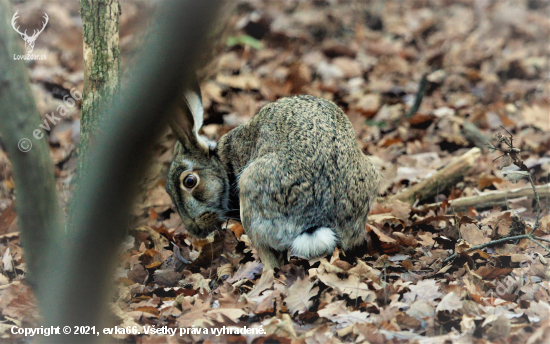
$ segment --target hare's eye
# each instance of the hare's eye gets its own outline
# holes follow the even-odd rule
[[[187,189],[191,189],[195,187],[198,183],[199,179],[195,174],[189,174],[185,175],[182,175],[181,182],[183,187]]]

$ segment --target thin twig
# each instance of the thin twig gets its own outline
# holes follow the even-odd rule
[[[550,242],[550,240],[534,236],[534,233],[539,225],[539,220],[541,211],[539,195],[532,174],[529,172],[529,181],[533,190],[536,202],[536,219],[532,230],[527,234],[504,238],[490,241],[490,242],[472,247],[463,252],[469,252],[504,242],[521,239],[529,239],[549,252],[550,252],[550,248],[539,241]],[[524,170],[529,171],[517,153],[519,150],[513,147],[513,135],[503,127],[502,128],[511,136],[507,139],[498,132],[496,136],[499,141],[506,144],[510,147],[508,154],[514,154],[514,164]],[[457,252],[444,260],[443,263],[458,257]],[[488,142],[488,146],[492,147],[494,146]]]
[[[487,243],[482,244],[474,246],[462,252],[466,253],[480,249],[497,244],[508,241],[531,238],[529,234],[523,234],[525,235],[521,235],[494,240]],[[443,262],[446,262],[457,257],[459,253],[456,253],[446,258]]]
[[[416,95],[414,104],[406,115],[406,119],[411,117],[418,111],[420,107],[426,92],[428,83],[427,80],[428,73],[424,73],[422,77],[419,84],[417,93]]]
[[[536,240],[541,238],[534,239],[536,238],[530,236],[529,239],[545,249],[546,250],[550,252],[550,248],[548,246],[544,245],[538,241]]]
[[[533,189],[536,201],[536,205],[537,211],[535,224],[532,230],[529,234],[529,235],[533,234],[536,229],[538,228],[539,224],[539,219],[541,210],[540,205],[540,201],[539,196],[537,192],[536,187],[531,174],[529,174],[529,180]]]

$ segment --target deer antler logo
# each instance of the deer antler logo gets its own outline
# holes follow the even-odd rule
[[[11,23],[15,31],[20,34],[23,39],[25,42],[25,46],[27,53],[28,54],[32,53],[33,49],[34,49],[35,41],[40,33],[43,31],[47,24],[49,19],[48,15],[46,14],[42,17],[45,18],[45,22],[43,22],[43,26],[41,30],[37,31],[38,30],[34,30],[32,36],[28,36],[26,33],[27,31],[26,29],[23,33],[19,31],[19,26],[16,27],[16,21],[18,17],[19,19],[18,12],[19,11],[16,11],[12,19]]]

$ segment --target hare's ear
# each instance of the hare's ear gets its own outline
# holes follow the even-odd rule
[[[198,132],[202,126],[204,113],[201,94],[200,85],[195,74],[193,75],[192,81],[187,89],[183,93],[176,105],[175,113],[170,121],[170,127],[178,139],[187,150],[194,151],[198,150],[208,152],[208,145],[199,137]]]

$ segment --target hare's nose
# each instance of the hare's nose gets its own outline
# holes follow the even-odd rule
[[[198,217],[196,221],[199,226],[203,227],[216,225],[215,224],[219,221],[219,218],[217,214],[213,212],[205,212]]]

